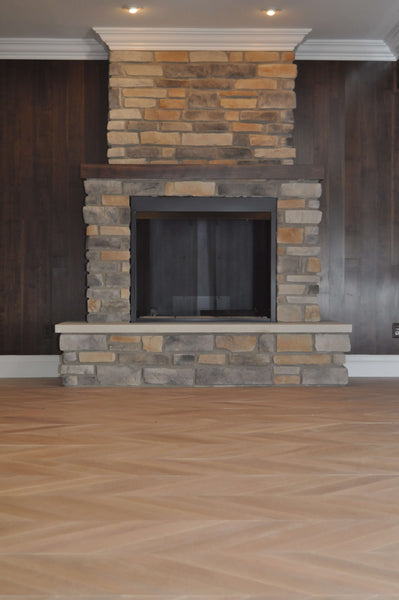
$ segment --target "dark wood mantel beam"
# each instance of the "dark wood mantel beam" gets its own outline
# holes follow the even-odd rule
[[[210,165],[137,165],[102,164],[98,165],[82,164],[81,169],[81,178],[88,179],[106,178],[111,179],[154,179],[201,180],[208,179],[213,180],[217,179],[262,180],[322,180],[324,176],[324,168],[317,165]]]

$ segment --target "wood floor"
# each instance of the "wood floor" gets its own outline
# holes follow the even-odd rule
[[[0,490],[0,600],[387,600],[399,599],[399,381],[367,380],[352,382],[348,388],[225,389],[68,389],[55,386],[54,381],[2,380],[0,384],[1,465]]]

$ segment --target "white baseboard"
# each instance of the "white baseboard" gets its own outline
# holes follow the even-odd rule
[[[59,376],[58,370],[60,359],[60,355],[0,355],[0,378],[50,378]]]
[[[399,355],[346,355],[346,365],[349,377],[369,377],[384,378],[382,377],[392,378],[399,377]]]
[[[26,356],[16,355],[0,355],[0,378],[31,378],[39,377],[50,378],[59,376],[58,370],[59,368],[60,356],[56,355],[30,355]],[[349,377],[399,377],[399,355],[346,355],[346,366],[348,370]]]

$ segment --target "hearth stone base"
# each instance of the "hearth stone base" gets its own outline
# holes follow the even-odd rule
[[[102,323],[61,323],[56,326],[56,332],[60,334],[60,347],[62,354],[60,372],[64,386],[145,387],[164,386],[188,387],[227,386],[346,385],[348,381],[347,370],[345,366],[345,353],[350,351],[350,339],[351,325],[331,322],[312,323]]]

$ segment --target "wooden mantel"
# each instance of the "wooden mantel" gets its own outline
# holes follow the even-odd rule
[[[264,180],[294,180],[301,181],[316,180],[321,181],[324,177],[324,168],[317,165],[262,165],[258,164],[238,165],[165,165],[155,164],[150,165],[102,164],[98,165],[82,164],[81,169],[81,178],[86,179],[159,179],[198,180],[211,179]]]

